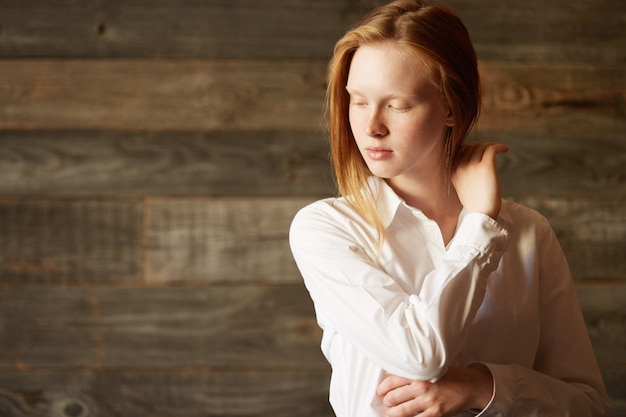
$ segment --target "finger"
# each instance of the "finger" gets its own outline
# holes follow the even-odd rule
[[[423,381],[411,381],[411,384],[399,387],[388,392],[383,398],[383,402],[386,406],[391,407],[397,406],[401,404],[409,402],[418,403],[418,404],[422,402],[422,397],[428,390],[430,383]]]
[[[405,417],[422,416],[427,417],[430,415],[432,416],[427,407],[419,398],[416,398],[411,400],[389,408],[386,412],[386,417]]]
[[[477,163],[481,162],[483,159],[488,158],[493,161],[497,153],[503,153],[508,151],[508,147],[502,144],[494,142],[477,143],[473,142],[475,143],[470,143],[464,151],[461,162],[463,162],[467,164],[472,162]]]
[[[486,146],[481,159],[486,159],[490,161],[494,161],[497,154],[502,153],[506,153],[510,149],[506,145],[498,143],[492,143],[486,144]]]
[[[411,383],[411,380],[390,374],[390,375],[381,382],[377,388],[377,394],[382,397],[383,397],[389,392],[400,387],[405,386]]]

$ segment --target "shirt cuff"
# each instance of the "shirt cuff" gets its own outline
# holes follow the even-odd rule
[[[481,410],[479,409],[470,409],[469,412],[473,415],[478,417],[485,416],[491,407],[494,401],[496,394],[496,381],[494,376],[488,366],[480,362],[476,362],[469,365],[468,367],[473,368],[479,368],[489,372],[492,377],[492,381],[493,385],[491,398],[486,407]]]
[[[481,213],[468,213],[462,219],[454,238],[450,244],[450,248],[457,247],[472,247],[479,251],[482,265],[495,269],[501,257],[507,248],[509,236],[507,230],[490,217]]]

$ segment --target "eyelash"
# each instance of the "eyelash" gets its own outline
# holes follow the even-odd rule
[[[388,105],[388,109],[391,109],[395,111],[401,112],[405,112],[411,109],[407,106],[403,107],[394,106],[392,105]]]
[[[388,105],[387,108],[394,111],[403,112],[410,110],[409,106],[404,107],[400,107],[391,105]],[[368,106],[368,104],[363,102],[351,102],[350,104],[353,106],[361,108],[364,107]]]

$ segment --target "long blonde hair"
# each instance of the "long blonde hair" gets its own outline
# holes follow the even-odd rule
[[[391,40],[422,59],[430,70],[431,77],[440,90],[445,104],[452,110],[453,126],[448,128],[444,148],[447,174],[451,173],[458,150],[478,118],[481,104],[480,85],[476,55],[467,30],[458,16],[448,8],[437,5],[428,5],[419,0],[397,0],[374,10],[359,24],[348,32],[336,43],[329,67],[326,109],[329,117],[329,131],[332,157],[337,185],[340,192],[360,215],[376,228],[380,240],[384,238],[384,228],[376,207],[374,193],[368,185],[371,174],[356,145],[348,117],[349,97],[345,89],[352,59],[357,49],[362,45]]]

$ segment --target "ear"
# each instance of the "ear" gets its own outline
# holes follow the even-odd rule
[[[453,127],[454,125],[454,119],[452,111],[450,107],[446,105],[445,108],[446,112],[447,111],[446,115],[445,124],[449,127]]]

